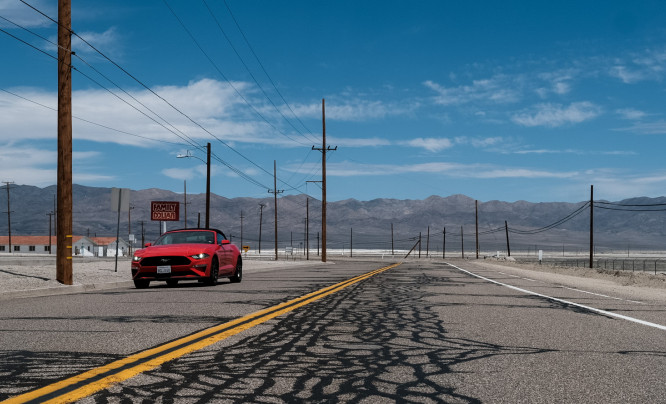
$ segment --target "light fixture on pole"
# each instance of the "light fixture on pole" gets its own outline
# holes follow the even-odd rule
[[[209,228],[210,206],[210,166],[211,148],[211,144],[207,142],[207,159],[206,161],[196,156],[191,154],[189,150],[183,155],[177,155],[177,158],[195,158],[205,163],[207,168],[206,193],[206,205],[205,228],[207,229]]]

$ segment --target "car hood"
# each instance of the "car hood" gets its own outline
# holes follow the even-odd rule
[[[174,244],[172,245],[166,245],[152,246],[136,251],[135,255],[143,257],[157,256],[176,255],[190,256],[204,252],[210,254],[214,253],[217,249],[217,245],[199,244]]]

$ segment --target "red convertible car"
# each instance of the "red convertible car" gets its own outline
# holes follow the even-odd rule
[[[138,250],[134,253],[131,265],[132,276],[135,286],[140,289],[147,288],[151,281],[165,281],[170,286],[176,286],[179,281],[194,280],[201,281],[212,286],[216,285],[219,277],[228,277],[234,284],[242,281],[242,259],[238,248],[228,240],[220,230],[214,229],[181,229],[169,231],[161,235],[154,244],[147,243],[146,248]]]

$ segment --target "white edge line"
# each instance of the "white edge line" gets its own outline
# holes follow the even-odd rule
[[[617,300],[629,302],[639,304],[647,304],[644,302],[629,300],[620,298],[601,294],[596,293],[576,288],[561,286],[562,288],[579,292],[593,295],[607,298]]]
[[[551,300],[582,308],[605,315],[622,319],[666,331],[666,326],[646,321],[623,315],[587,306],[573,302],[553,297],[502,283],[476,274],[449,263],[446,263],[450,266],[477,278],[521,292],[545,298]]]

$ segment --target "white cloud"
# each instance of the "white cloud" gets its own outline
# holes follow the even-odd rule
[[[520,89],[521,85],[521,78],[518,76],[498,75],[489,79],[477,80],[473,80],[471,84],[448,88],[429,80],[422,83],[425,86],[439,94],[433,98],[436,104],[445,105],[460,105],[472,102],[487,102],[500,104],[518,102],[521,97]]]
[[[616,60],[615,64],[609,68],[609,76],[619,78],[624,84],[631,84],[642,81],[649,80],[661,80],[666,69],[666,50],[661,49],[657,50],[649,49],[638,55],[634,55],[632,59],[627,61],[623,60]]]
[[[446,138],[417,138],[407,141],[400,143],[411,147],[422,148],[428,151],[433,152],[437,152],[453,147],[453,143],[450,139]]]
[[[31,147],[16,147],[10,144],[7,144],[0,148],[0,166],[3,167],[2,172],[3,180],[13,181],[18,184],[27,184],[39,186],[46,186],[54,184],[57,178],[56,174],[57,154],[55,151],[51,151],[43,150]]]
[[[616,129],[616,130],[621,131],[633,132],[636,133],[649,135],[658,134],[666,134],[666,121],[662,120],[652,122],[638,122],[629,127]]]
[[[348,138],[334,137],[330,136],[332,137],[327,137],[327,142],[337,146],[344,147],[371,147],[388,146],[392,144],[389,140],[375,137],[371,138]]]
[[[590,102],[577,102],[571,104],[567,107],[557,104],[539,104],[534,108],[526,112],[519,113],[512,116],[512,121],[520,125],[530,127],[540,126],[555,127],[561,126],[567,124],[580,123],[594,118],[601,114],[601,108]]]
[[[133,99],[121,93],[127,104],[103,90],[81,90],[73,92],[73,139],[147,147],[153,147],[161,142],[188,143],[187,137],[199,142],[212,139],[209,131],[221,140],[295,147],[294,142],[285,137],[276,135],[274,130],[266,130],[267,125],[254,115],[254,120],[248,119],[247,108],[243,102],[229,85],[215,80],[203,79],[181,86],[170,86],[154,87],[155,91],[195,121],[194,123],[146,90],[129,91]],[[16,139],[19,134],[21,139],[56,139],[57,97],[55,93],[35,89],[17,88],[8,90],[15,95],[0,91],[0,104],[4,110],[0,117],[0,141]],[[242,90],[249,86],[245,83],[234,83],[235,87]]]
[[[616,110],[616,113],[621,116],[621,118],[629,120],[638,120],[643,118],[647,116],[645,112],[629,108],[625,108],[627,109],[620,109]]]
[[[49,26],[53,23],[27,6],[15,0],[0,0],[0,15],[15,23],[27,28],[31,28]],[[57,15],[57,8],[55,2],[43,0],[34,0],[29,2],[34,7],[55,18]],[[0,19],[0,27],[7,28],[16,28],[15,26]]]
[[[548,171],[523,168],[500,167],[484,164],[466,164],[443,162],[433,162],[416,164],[400,165],[378,164],[367,164],[346,161],[337,163],[330,163],[327,167],[327,174],[331,176],[346,177],[369,176],[389,176],[399,174],[439,174],[454,178],[492,179],[497,178],[574,178],[581,173],[574,171]],[[287,170],[303,173],[310,173],[314,167],[310,164]]]
[[[96,51],[94,50],[83,41],[84,40],[100,51],[108,56],[117,56],[119,45],[119,35],[117,31],[114,27],[112,27],[103,32],[93,32],[89,31],[83,32],[77,32],[78,36],[72,36],[72,49],[78,54],[96,54]],[[57,42],[57,38],[52,38],[53,42]],[[79,37],[83,38],[82,41]]]
[[[414,101],[409,101],[400,104],[396,103],[389,103],[382,101],[357,99],[352,98],[337,103],[335,99],[327,99],[325,106],[326,119],[342,121],[362,121],[382,119],[387,117],[404,115],[412,113],[419,107],[419,103]],[[321,103],[314,103],[312,104],[292,104],[292,109],[296,115],[302,118],[321,119],[322,115],[322,107]],[[282,111],[287,117],[291,116],[291,111]]]

